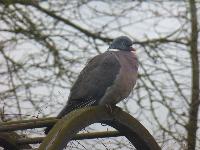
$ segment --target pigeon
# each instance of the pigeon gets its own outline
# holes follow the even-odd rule
[[[59,119],[61,118],[70,112],[76,109],[89,106],[104,105],[113,106],[124,99],[127,98],[134,87],[136,83],[138,71],[138,60],[136,56],[136,50],[132,47],[133,43],[131,39],[126,36],[120,36],[113,40],[109,47],[107,51],[103,53],[96,56],[90,60],[80,73],[77,79],[71,88],[67,103],[58,115],[57,118]],[[52,126],[45,128],[45,135],[49,132]]]

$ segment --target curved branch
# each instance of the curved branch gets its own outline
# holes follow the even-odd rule
[[[107,107],[103,106],[94,106],[76,110],[70,113],[57,122],[44,140],[42,144],[40,145],[39,150],[43,150],[45,149],[52,150],[56,150],[54,149],[60,150],[64,148],[69,141],[71,141],[76,134],[78,132],[85,127],[91,124],[101,122],[113,127],[117,129],[121,134],[125,135],[128,140],[139,150],[159,150],[161,149],[156,142],[150,133],[144,127],[141,123],[127,113],[122,111],[122,110],[117,107],[112,108],[111,112],[108,111]]]

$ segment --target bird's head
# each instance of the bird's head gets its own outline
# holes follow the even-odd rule
[[[134,47],[133,49],[132,47],[133,43],[131,39],[126,36],[119,36],[121,37],[117,37],[116,40],[115,38],[111,44],[110,43],[109,49],[116,49],[124,51],[135,51]]]

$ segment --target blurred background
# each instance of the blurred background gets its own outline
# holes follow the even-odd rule
[[[70,88],[81,70],[89,59],[98,54],[105,52],[108,48],[109,43],[115,38],[122,35],[129,36],[134,42],[133,46],[136,50],[139,61],[139,76],[136,87],[128,98],[119,104],[119,106],[136,118],[145,126],[164,150],[194,150],[200,149],[200,132],[199,127],[200,123],[199,110],[200,99],[199,80],[200,50],[199,39],[200,27],[198,22],[200,19],[200,0],[194,0],[98,0],[30,0],[0,0],[0,115],[1,121],[28,119],[56,116],[63,107],[67,101]],[[134,149],[126,139],[116,138],[116,139],[104,140],[82,141],[71,145],[70,149]],[[27,132],[31,136],[43,134],[39,129],[25,131],[19,131],[22,133]],[[88,131],[100,127],[92,125]]]

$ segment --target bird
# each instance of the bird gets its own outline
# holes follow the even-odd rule
[[[60,119],[61,118],[70,112],[76,109],[84,107],[100,105],[106,105],[113,106],[129,96],[130,93],[135,86],[138,74],[138,60],[136,54],[136,50],[132,47],[133,41],[129,37],[125,36],[119,36],[113,40],[109,47],[107,51],[96,56],[91,59],[86,65],[80,73],[77,79],[71,88],[67,103],[65,106],[57,116],[56,118]],[[51,125],[45,129],[45,135],[49,132],[52,127]]]

